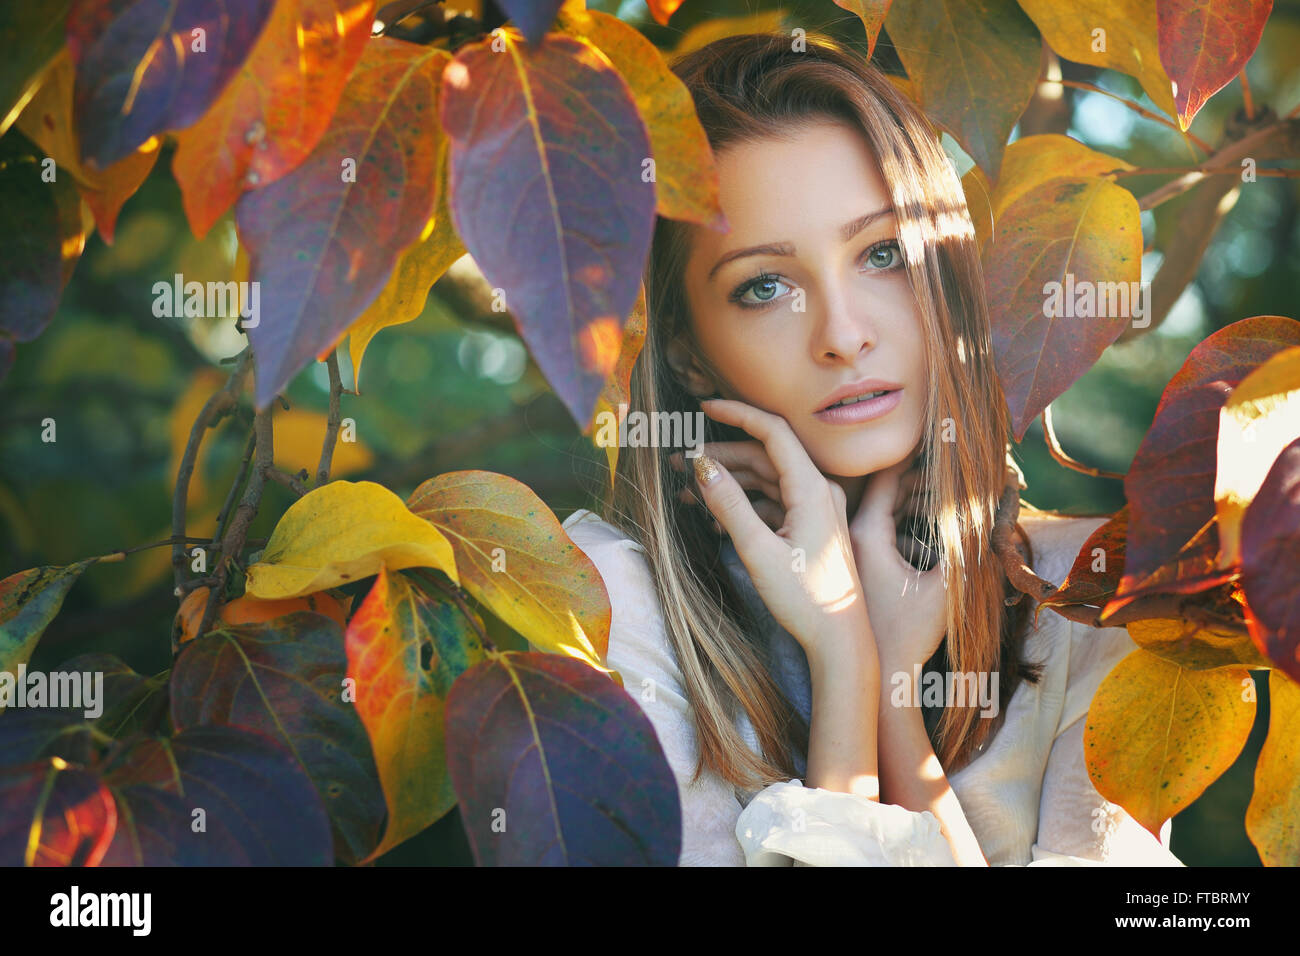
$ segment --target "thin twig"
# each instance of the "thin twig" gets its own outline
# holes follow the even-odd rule
[[[1240,171],[1240,162],[1258,152],[1257,159],[1294,155],[1292,140],[1300,138],[1300,124],[1288,119],[1273,122],[1251,132],[1240,139],[1227,143],[1207,159],[1203,166],[1208,169],[1235,168]],[[1192,171],[1140,198],[1139,205],[1140,210],[1148,210],[1187,191],[1205,179],[1207,172]],[[1277,142],[1269,142],[1276,138]]]
[[[225,385],[209,398],[193,424],[179,468],[173,500],[172,527],[174,540],[172,559],[175,586],[179,588],[184,576],[185,555],[183,543],[178,540],[185,537],[189,486],[201,443],[207,429],[213,427],[227,414],[237,406],[245,375],[251,366],[251,351],[247,347],[240,355],[235,368]]]
[[[1071,458],[1062,448],[1055,434],[1053,425],[1051,408],[1050,403],[1042,412],[1042,422],[1046,441],[1049,451],[1054,459],[1061,465],[1081,473],[1095,477],[1124,480],[1125,475],[1100,469],[1092,466],[1085,465]]]
[[[1230,174],[1239,175],[1242,171],[1240,166],[1209,168],[1199,167],[1148,167],[1129,170],[1116,170],[1108,174],[1116,177],[1150,175],[1182,175],[1196,173],[1206,175]],[[1266,169],[1255,169],[1255,176],[1281,178],[1300,178],[1300,170]]]
[[[1096,85],[1080,81],[1040,78],[1039,83],[1053,83],[1100,94],[1113,98],[1145,118],[1158,122],[1185,137],[1207,154],[1214,152],[1207,143],[1188,131],[1183,131],[1173,121],[1149,110],[1134,102]]]
[[[232,507],[240,489],[243,484],[251,462],[256,444],[256,433],[255,429],[250,428],[243,455],[233,483],[228,491],[227,496],[218,514],[216,522],[216,533],[214,539],[218,544],[223,540]]]
[[[1244,66],[1239,75],[1239,78],[1241,82],[1243,98],[1243,106],[1247,120],[1253,120],[1255,115],[1253,100],[1251,89],[1248,79],[1246,70]]]
[[[337,356],[337,349],[331,351],[326,363],[329,375],[330,389],[327,428],[316,476],[315,487],[320,487],[329,481],[332,459],[341,422],[341,405],[340,396],[343,390]]]
[[[305,473],[305,469],[297,475],[291,475],[275,466],[267,470],[267,477],[290,489],[299,497],[306,495],[308,490],[300,477]]]
[[[272,404],[265,409],[256,413],[254,424],[256,439],[255,460],[241,500],[231,519],[229,527],[222,540],[221,554],[215,570],[216,581],[211,590],[201,623],[195,635],[196,639],[207,632],[221,603],[231,563],[236,561],[243,549],[249,528],[258,511],[268,472],[273,466]],[[178,649],[174,645],[173,654]]]

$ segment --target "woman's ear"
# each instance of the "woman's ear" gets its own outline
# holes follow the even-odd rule
[[[680,333],[667,343],[666,351],[668,362],[682,387],[696,397],[703,399],[719,394],[719,389],[716,379],[700,360],[692,340],[684,333]]]

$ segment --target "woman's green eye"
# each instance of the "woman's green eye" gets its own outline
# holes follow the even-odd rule
[[[879,270],[891,269],[900,263],[901,252],[896,241],[890,241],[876,246],[869,250],[866,257],[870,265]]]

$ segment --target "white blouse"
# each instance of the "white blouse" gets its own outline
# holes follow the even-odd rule
[[[804,787],[798,778],[744,793],[707,770],[690,784],[698,753],[694,727],[644,549],[623,532],[583,508],[562,523],[567,535],[593,561],[606,585],[613,613],[605,665],[620,672],[626,690],[649,717],[679,785],[683,828],[679,865],[854,865],[887,866],[956,865],[935,816],[853,794]],[[1083,755],[1083,733],[1089,702],[1105,674],[1136,647],[1124,628],[1090,628],[1043,609],[1037,626],[1030,625],[1023,657],[1045,665],[1038,684],[1021,683],[1012,697],[1003,725],[967,765],[947,777],[989,865],[1182,865],[1168,850],[1170,823],[1166,821],[1158,841],[1119,807],[1100,796],[1088,776]],[[1036,573],[1059,585],[1086,538],[1106,520],[1027,512],[1019,520],[1033,543]],[[766,614],[778,682],[807,720],[811,707],[806,657],[792,637]],[[727,540],[726,561],[754,607],[757,593]],[[755,754],[761,748],[744,710],[737,717],[737,727]],[[882,674],[881,694],[893,690]]]

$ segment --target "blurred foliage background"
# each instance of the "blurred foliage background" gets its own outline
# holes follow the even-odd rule
[[[237,245],[230,214],[200,242],[189,231],[170,169],[170,145],[149,179],[123,210],[113,246],[92,235],[49,331],[19,349],[14,369],[0,388],[0,577],[37,565],[58,565],[167,538],[177,460],[198,409],[229,373],[220,363],[244,345],[231,319],[166,319],[153,316],[154,282],[233,278]],[[419,320],[381,332],[366,352],[357,395],[343,395],[343,414],[356,422],[356,443],[339,445],[333,476],[379,481],[405,498],[423,479],[451,470],[482,469],[508,474],[532,487],[562,519],[600,492],[599,455],[547,387],[506,316],[489,312],[472,263],[465,258],[435,287]],[[1238,187],[1197,273],[1162,325],[1111,347],[1096,366],[1053,405],[1055,432],[1070,456],[1109,471],[1125,471],[1152,419],[1162,390],[1198,341],[1236,320],[1259,314],[1296,315],[1300,268],[1300,185],[1295,179],[1262,178]],[[169,667],[169,632],[178,601],[172,590],[169,548],[155,548],[88,569],[39,645],[32,668],[52,668],[77,653],[93,650],[116,652],[142,673]],[[1048,87],[1031,108],[1036,132],[1059,131],[1141,167],[1187,166],[1195,160],[1180,135],[1095,92]],[[1189,865],[1259,865],[1243,826],[1255,762],[1267,728],[1267,680],[1258,680],[1260,703],[1255,728],[1238,762],[1173,822],[1173,852]],[[589,0],[588,5],[635,23],[666,53],[705,41],[721,17],[750,17],[748,29],[771,29],[785,10],[784,25],[824,30],[865,51],[861,22],[826,0],[777,4],[747,0],[686,3],[666,29],[652,22],[642,0]],[[1112,513],[1124,504],[1122,484],[1066,470],[1051,460],[1037,423],[1015,451],[1030,487],[1023,496],[1040,508],[1083,514]],[[1248,71],[1256,102],[1284,115],[1300,102],[1300,4],[1278,2]],[[276,409],[276,462],[288,471],[314,467],[324,432],[328,381],[324,364],[315,363],[286,392],[290,410]],[[251,414],[231,417],[207,437],[191,491],[189,534],[212,534],[216,514],[236,473],[251,426]],[[380,860],[384,864],[472,864],[456,812]],[[1193,191],[1144,215],[1144,280],[1160,267],[1160,253]],[[1213,144],[1242,101],[1235,81],[1205,106],[1193,131]],[[1064,78],[1086,81],[1154,109],[1136,81],[1116,73],[1062,63]],[[249,537],[264,539],[292,500],[288,490],[272,483]],[[1140,197],[1171,177],[1128,177],[1120,182]],[[902,72],[886,36],[875,53],[885,68]],[[945,136],[962,173],[971,161]],[[56,441],[42,441],[45,420],[55,420]],[[350,388],[353,373],[342,348],[343,379]]]

